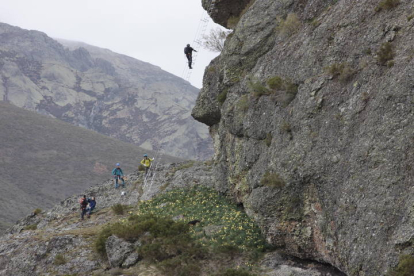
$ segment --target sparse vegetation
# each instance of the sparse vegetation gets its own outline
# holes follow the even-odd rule
[[[247,112],[248,108],[249,108],[248,95],[244,95],[238,100],[237,104],[237,108],[242,111],[245,112]]]
[[[349,64],[345,63],[335,63],[325,69],[330,74],[335,78],[338,78],[340,81],[345,83],[346,82],[350,81],[355,73],[355,71],[351,68]]]
[[[414,275],[414,257],[410,255],[401,255],[400,258],[398,266],[393,270],[390,272],[389,272],[387,276],[410,276]]]
[[[222,105],[225,101],[227,97],[228,89],[224,89],[220,94],[218,94],[217,98],[218,102]]]
[[[280,126],[280,130],[287,133],[291,133],[292,131],[291,127],[289,123],[285,121],[283,121]]]
[[[230,33],[232,31],[229,31],[223,30],[219,28],[214,28],[216,29],[211,29],[209,35],[203,35],[203,46],[204,48],[213,52],[220,52],[222,51],[224,47],[224,43],[227,37]]]
[[[400,4],[400,0],[382,0],[375,9],[376,13],[377,12],[384,10],[389,10],[393,8],[394,8]]]
[[[174,174],[178,171],[181,170],[187,169],[193,167],[195,165],[195,161],[189,161],[187,162],[186,162],[172,169],[171,173]]]
[[[377,53],[378,58],[378,62],[382,65],[386,65],[388,61],[392,60],[394,57],[395,56],[392,44],[389,42],[385,42],[387,43],[383,43]]]
[[[414,17],[414,13],[412,15],[411,13],[408,17],[407,15],[407,21],[411,21]]]
[[[141,164],[138,166],[138,171],[140,172],[144,172],[145,170],[145,166]]]
[[[267,86],[263,85],[260,81],[255,81],[249,80],[248,84],[250,91],[255,97],[260,97],[264,95],[275,95],[278,101],[281,102],[282,106],[285,107],[290,104],[296,96],[298,90],[298,86],[288,79],[284,79],[278,76],[267,79]]]
[[[223,272],[215,275],[218,276],[256,276],[248,271],[243,269],[228,269]]]
[[[240,19],[240,17],[238,16],[232,16],[228,19],[227,23],[227,27],[230,29],[234,29],[237,25]]]
[[[285,181],[281,178],[279,174],[275,173],[270,173],[272,172],[267,171],[261,180],[261,185],[264,186],[274,188],[278,188],[280,189],[284,187],[285,185]]]
[[[117,215],[123,215],[125,212],[127,206],[125,205],[120,204],[116,204],[111,207],[111,208],[113,212]]]
[[[62,254],[58,254],[55,256],[54,263],[53,261],[54,265],[60,266],[59,265],[67,264],[66,263],[67,261],[66,260]]]
[[[300,29],[301,23],[297,15],[293,13],[291,13],[287,15],[286,19],[281,19],[277,28],[281,34],[285,35],[286,36],[291,36],[295,33]]]
[[[33,224],[29,225],[25,227],[24,226],[24,230],[36,230],[37,228],[37,224]]]
[[[248,84],[250,90],[252,94],[256,97],[260,97],[264,95],[268,95],[270,94],[270,90],[265,87],[261,82],[257,81],[249,81]]]
[[[43,211],[39,208],[38,208],[34,210],[33,213],[34,215],[38,215]]]

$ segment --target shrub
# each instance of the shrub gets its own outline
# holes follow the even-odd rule
[[[94,250],[102,257],[106,257],[106,249],[105,244],[108,237],[112,235],[112,230],[110,226],[107,226],[99,233],[94,243]]]
[[[217,98],[218,102],[222,105],[225,101],[227,97],[228,90],[226,89],[224,90],[219,94],[218,94]]]
[[[145,171],[145,166],[141,164],[138,166],[138,171],[143,172]]]
[[[278,28],[279,32],[286,36],[290,36],[297,32],[299,29],[301,25],[301,23],[299,19],[296,14],[292,13],[291,13],[287,15],[286,19],[284,19],[280,20]]]
[[[387,43],[383,43],[377,53],[379,63],[382,65],[386,65],[386,63],[394,58],[394,52],[392,44],[389,42],[385,42]]]
[[[34,215],[37,215],[41,213],[43,211],[39,208],[38,208],[33,211]]]
[[[400,258],[398,266],[387,275],[389,276],[409,276],[414,275],[414,257],[410,255],[401,255]]]
[[[261,184],[264,186],[275,188],[282,188],[285,186],[285,182],[284,181],[280,176],[279,174],[275,173],[270,173],[268,170],[264,175],[261,181]]]
[[[283,89],[283,86],[284,82],[282,78],[278,76],[276,76],[269,79],[268,79],[267,83],[270,88],[275,90],[279,90]]]
[[[61,265],[66,264],[67,261],[66,260],[62,254],[58,254],[55,256],[54,263],[53,261],[54,265]]]
[[[414,17],[414,13],[408,16],[407,17],[407,21],[411,21]]]
[[[400,0],[382,0],[375,9],[376,12],[378,12],[382,10],[389,10],[399,5],[400,4]]]
[[[37,228],[37,224],[33,224],[29,225],[25,227],[24,226],[24,230],[36,230]]]
[[[271,133],[269,133],[266,135],[265,142],[268,147],[271,145],[272,139],[273,138]]]
[[[111,208],[113,212],[117,215],[123,215],[125,211],[126,207],[125,205],[120,204],[116,204],[111,207]]]

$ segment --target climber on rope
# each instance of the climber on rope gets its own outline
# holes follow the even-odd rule
[[[184,52],[188,60],[189,69],[192,69],[192,53],[193,51],[198,52],[189,45],[191,44],[186,44],[188,45],[184,48]]]
[[[84,215],[86,214],[87,210],[88,201],[87,200],[86,195],[84,195],[79,201],[80,205],[81,215],[81,220],[84,220]]]
[[[112,175],[114,176],[115,180],[115,189],[118,189],[119,185],[118,186],[118,181],[119,179],[122,180],[122,187],[125,188],[125,184],[124,175],[122,169],[120,167],[120,163],[116,163],[116,169],[115,167],[112,171]]]
[[[145,175],[146,177],[148,173],[151,166],[151,162],[155,160],[155,158],[150,159],[147,154],[144,154],[144,158],[141,162],[141,163],[145,168]]]

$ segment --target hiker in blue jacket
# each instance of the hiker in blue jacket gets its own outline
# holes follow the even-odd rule
[[[124,175],[122,169],[120,167],[120,163],[117,163],[115,168],[112,171],[112,175],[114,176],[115,180],[115,188],[117,189],[119,187],[118,183],[118,179],[121,179],[122,181],[122,185],[123,189],[125,186],[125,182],[123,177]]]
[[[92,197],[88,199],[89,208],[88,206],[87,211],[88,219],[90,216],[91,212],[95,209],[96,205],[96,202],[95,197]]]

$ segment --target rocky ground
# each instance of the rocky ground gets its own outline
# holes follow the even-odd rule
[[[80,221],[78,209],[78,200],[81,195],[74,196],[63,201],[52,209],[28,216],[10,229],[7,234],[0,238],[0,275],[32,276],[37,275],[162,275],[154,265],[143,265],[132,244],[115,236],[111,236],[106,243],[107,259],[101,259],[93,249],[93,244],[97,235],[104,225],[110,222],[116,222],[125,217],[115,215],[109,207],[119,203],[129,205],[131,211],[135,209],[138,201],[152,198],[161,192],[166,191],[179,187],[189,187],[195,185],[212,186],[214,182],[211,165],[199,163],[186,163],[161,166],[156,170],[153,184],[149,181],[144,186],[142,175],[134,174],[128,176],[126,188],[115,190],[112,180],[106,182],[102,185],[91,188],[84,193],[88,196],[96,196],[97,208],[90,218]],[[275,251],[263,256],[256,266],[261,275],[276,276],[284,276],[291,275],[304,276],[343,275],[327,266],[313,262],[302,261]],[[236,260],[230,259],[226,260],[229,266]],[[202,275],[212,275],[207,271],[203,271]]]

